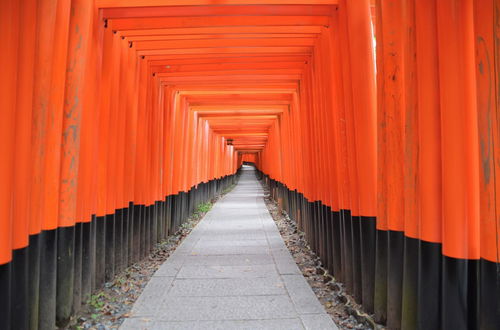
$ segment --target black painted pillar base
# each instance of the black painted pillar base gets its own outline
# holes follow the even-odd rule
[[[123,240],[124,236],[123,219],[123,213],[124,209],[122,208],[116,210],[114,216],[115,223],[114,224],[114,250],[115,254],[114,255],[115,273],[118,273],[124,268],[123,263]]]
[[[156,215],[155,215],[157,219],[157,230],[156,243],[160,242],[164,237],[164,224],[163,209],[164,203],[161,201],[156,201],[155,203]]]
[[[130,264],[137,262],[139,260],[140,252],[140,241],[141,235],[140,237],[141,227],[141,205],[137,204],[134,204],[133,209],[133,216],[130,221],[131,221],[131,225],[132,229],[131,233],[132,239],[132,248],[130,253],[131,257]]]
[[[180,224],[184,224],[186,220],[187,216],[187,194],[184,192],[180,192],[181,202],[180,211],[181,215],[180,220]]]
[[[318,243],[317,241],[318,249],[318,255],[324,268],[328,267],[327,262],[327,257],[326,252],[327,254],[325,247],[326,240],[325,234],[326,236],[326,225],[324,207],[323,203],[319,201],[318,204]]]
[[[313,211],[312,218],[311,224],[312,222],[312,244],[313,250],[317,255],[319,251],[319,238],[318,240],[319,232],[319,228],[318,230],[319,224],[319,203],[318,201],[314,201],[311,206],[312,206]]]
[[[404,259],[404,232],[388,230],[388,262],[387,285],[388,294],[387,297],[387,326],[391,329],[397,329],[401,328],[402,302],[403,263]]]
[[[106,260],[105,256],[106,248],[106,216],[97,216],[95,222],[95,230],[96,234],[95,251],[96,265],[95,276],[95,280],[93,288],[94,289],[100,288],[105,282],[105,278]]]
[[[166,227],[166,236],[172,235],[172,196],[170,195],[165,198],[165,207]]]
[[[72,312],[73,298],[74,274],[74,263],[75,241],[75,229],[74,225],[69,227],[59,227],[57,230],[57,271],[56,294],[56,322],[57,326],[62,327],[66,326],[68,323]]]
[[[334,274],[333,265],[333,221],[331,209],[329,206],[325,206],[324,212],[325,222],[325,242],[326,264],[329,274]]]
[[[95,273],[95,233],[93,230],[95,223],[95,216],[93,216],[91,222],[86,222],[81,224],[82,230],[82,262],[81,271],[81,302],[83,303],[87,301],[90,297],[92,290],[92,279]]]
[[[361,304],[362,302],[362,281],[361,258],[361,242],[360,231],[361,221],[359,216],[352,216],[351,229],[352,227],[352,255],[353,283],[353,295],[356,301]]]
[[[129,263],[130,243],[131,242],[130,237],[131,230],[130,225],[131,210],[133,209],[133,203],[130,202],[128,207],[123,210],[122,221],[123,225],[122,248],[122,269],[128,267]]]
[[[411,330],[413,329],[417,329],[418,311],[418,258],[419,240],[417,239],[405,236],[404,241],[404,256],[402,298],[402,317],[401,324],[402,328]]]
[[[158,217],[158,213],[157,202],[155,202],[150,208],[150,213],[151,221],[150,225],[151,229],[150,242],[150,249],[148,252],[152,250],[158,241],[158,232],[159,234],[158,227],[158,222],[159,224]]]
[[[11,279],[11,323],[12,329],[18,329],[20,330],[29,328],[28,309],[28,295],[29,279],[28,275],[29,259],[29,247],[18,249],[13,251]]]
[[[0,293],[0,329],[11,329],[11,271],[12,266],[11,262],[4,264],[0,265]]]
[[[443,256],[442,261],[443,268],[442,269],[442,321],[441,328],[446,329],[466,330],[467,329],[477,329],[479,324],[478,319],[479,312],[478,308],[479,296],[478,284],[479,276],[479,260],[474,260],[460,259]]]
[[[83,246],[83,223],[75,223],[75,236],[74,269],[73,292],[72,314],[74,314],[80,310],[82,298],[82,268]]]
[[[480,313],[480,329],[489,330],[497,330],[500,324],[500,264],[482,259],[480,261],[480,270],[481,276],[480,281],[481,285],[480,298],[480,304],[481,308]]]
[[[178,194],[169,196],[171,199],[171,233],[174,234],[178,229],[178,217],[179,219],[178,210]]]
[[[151,213],[152,207],[150,206],[145,206],[144,209],[144,213],[143,217],[144,223],[143,222],[144,236],[144,241],[141,259],[145,258],[149,253],[151,245],[151,224],[152,220]]]
[[[148,234],[147,231],[147,206],[141,204],[140,209],[141,209],[140,214],[140,251],[139,260],[143,259],[146,255],[146,238]]]
[[[39,296],[40,290],[39,286],[40,276],[40,234],[38,234],[29,236],[29,250],[28,257],[29,261],[28,274],[29,279],[28,288],[28,303],[29,329],[38,329],[39,301]]]
[[[385,324],[387,319],[387,283],[388,261],[388,232],[384,230],[377,230],[376,235],[376,253],[375,276],[374,299],[374,320],[379,323]]]
[[[332,237],[333,245],[333,274],[338,281],[343,281],[342,267],[341,246],[341,234],[340,215],[340,211],[333,211],[332,214],[333,238]]]
[[[39,329],[53,329],[56,323],[56,289],[57,267],[57,244],[58,238],[56,229],[52,230],[42,231],[41,235],[40,256],[40,271],[39,322]]]
[[[353,255],[352,246],[353,242],[352,235],[352,219],[351,214],[349,210],[342,210],[341,213],[342,232],[343,254],[343,261],[344,277],[344,281],[346,288],[348,292],[353,292]]]
[[[418,321],[417,319],[418,328],[423,330],[428,329],[440,329],[441,325],[441,300],[442,252],[441,244],[419,240],[418,271],[418,275],[417,279],[418,283]]]
[[[362,298],[364,310],[371,314],[374,309],[375,263],[376,257],[376,221],[375,217],[360,217],[361,243],[361,263],[362,285]]]
[[[105,282],[111,281],[114,277],[115,273],[115,214],[110,214],[105,216]]]

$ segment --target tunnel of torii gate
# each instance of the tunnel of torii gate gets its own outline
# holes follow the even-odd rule
[[[327,268],[377,321],[393,329],[498,329],[500,315],[499,239],[500,227],[500,95],[500,0],[94,0],[0,0],[0,8],[0,282],[0,329],[51,329],[66,322],[94,290],[129,265],[146,256],[153,244],[175,231],[200,202],[207,201],[232,183],[242,162],[253,162],[274,198],[306,234],[308,242]]]

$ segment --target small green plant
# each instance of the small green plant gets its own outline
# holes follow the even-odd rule
[[[100,292],[98,293],[90,296],[90,297],[87,303],[90,306],[94,309],[96,310],[100,310],[104,307],[105,303],[103,302],[101,298],[105,298],[106,296],[104,292]]]
[[[208,202],[207,203],[203,203],[199,204],[197,208],[196,213],[200,214],[201,213],[205,213],[209,211],[212,207],[212,203]]]

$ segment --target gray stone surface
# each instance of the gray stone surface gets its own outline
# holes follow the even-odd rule
[[[143,292],[138,299],[134,305],[132,309],[131,314],[135,316],[152,316],[156,315],[158,307],[160,306],[164,299],[166,294],[168,294],[174,279],[173,277],[153,277],[148,283]]]
[[[176,296],[235,296],[258,295],[282,295],[287,294],[284,284],[280,276],[274,277],[245,278],[191,279],[180,279],[173,282],[169,295]]]
[[[329,315],[325,314],[307,314],[305,315],[301,315],[300,318],[306,330],[311,330],[328,329],[332,329],[332,321]],[[337,327],[335,326],[334,330]]]
[[[218,255],[200,256],[202,255],[195,256],[191,255],[185,257],[184,262],[184,266],[193,265],[220,266],[231,266],[254,265],[264,265],[275,264],[272,256],[268,254],[249,254],[247,255]]]
[[[299,275],[303,276],[300,270],[296,264],[291,256],[274,256],[274,258],[275,264],[280,275],[290,274],[295,275]]]
[[[257,320],[240,320],[218,321],[195,321],[173,322],[158,322],[152,327],[149,329],[160,330],[222,330],[226,329],[239,330],[252,330],[256,329],[267,330],[303,330],[304,327],[300,319],[296,318],[297,319],[279,319]]]
[[[230,266],[183,266],[177,275],[177,278],[245,278],[252,277],[254,278],[272,276],[278,276],[278,273],[274,265],[252,265]]]
[[[317,314],[322,313],[324,309],[320,302],[317,299],[314,293],[308,284],[304,283],[304,279],[302,275],[282,275],[281,277],[283,280],[286,288],[294,304],[296,309],[299,314],[306,314],[313,313]]]
[[[213,246],[205,247],[195,248],[191,251],[191,255],[233,255],[260,254],[269,254],[270,250],[268,246],[219,246],[220,247]]]
[[[229,240],[227,239],[215,241],[213,240],[204,240],[200,241],[196,244],[196,248],[205,248],[209,247],[212,248],[217,247],[215,248],[224,247],[239,247],[243,246],[245,247],[252,246],[267,247],[269,242],[265,239],[235,240]]]
[[[168,296],[161,307],[160,320],[171,321],[202,320],[253,320],[280,318],[292,318],[297,316],[293,305],[290,299],[285,295],[268,295],[266,296],[224,296],[202,297]]]
[[[133,318],[129,318],[124,321],[120,327],[120,329],[124,330],[151,329],[155,328],[155,324],[154,319],[146,317],[135,317]]]
[[[154,275],[133,307],[130,318],[122,324],[121,329],[317,329],[338,329],[327,315],[304,278],[287,249],[264,203],[262,189],[257,181],[251,168],[245,168],[238,185],[231,193],[220,200]]]

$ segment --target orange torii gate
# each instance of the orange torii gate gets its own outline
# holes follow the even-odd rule
[[[0,329],[46,329],[65,324],[91,292],[129,265],[146,256],[153,244],[175,231],[200,202],[207,201],[233,182],[242,162],[254,162],[274,196],[296,222],[330,273],[341,280],[359,303],[389,328],[495,329],[499,322],[499,288],[500,179],[499,119],[500,97],[500,0],[94,0],[4,0],[0,2],[0,32],[5,41],[0,57],[0,183]]]

